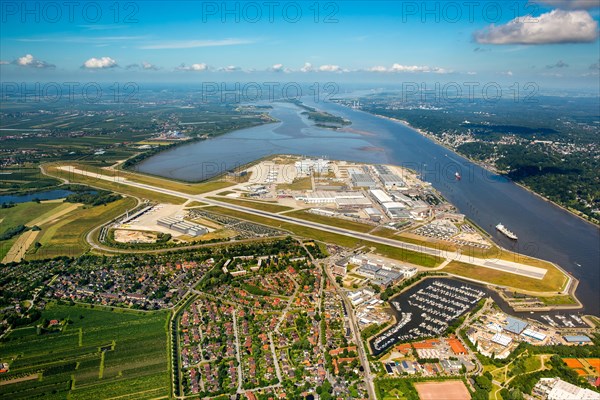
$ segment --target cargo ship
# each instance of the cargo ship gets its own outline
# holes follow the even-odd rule
[[[518,238],[515,234],[506,228],[503,224],[499,223],[500,224],[496,225],[496,229],[510,239],[515,240],[519,239]]]

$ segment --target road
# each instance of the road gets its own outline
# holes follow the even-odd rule
[[[350,327],[358,352],[359,359],[363,368],[364,372],[365,381],[370,399],[376,399],[375,391],[373,383],[373,377],[370,368],[370,364],[365,351],[358,326],[356,322],[353,309],[347,296],[343,292],[335,280],[329,267],[326,262],[325,270],[328,278],[340,296],[347,310]]]
[[[237,393],[243,393],[242,388],[242,365],[240,349],[240,345],[238,327],[236,314],[237,310],[235,307],[232,314],[233,322],[233,327],[235,336],[236,352],[236,357],[238,365],[237,370],[238,370],[238,374]]]
[[[545,269],[505,260],[495,259],[484,259],[468,256],[460,253],[436,249],[376,236],[366,233],[362,233],[342,228],[296,218],[228,203],[208,198],[213,192],[196,195],[189,194],[133,181],[120,177],[113,177],[81,170],[70,166],[62,166],[61,169],[72,174],[78,174],[117,183],[200,202],[266,218],[272,219],[332,233],[348,236],[359,239],[434,256],[447,260],[463,262],[482,267],[503,271],[535,279],[542,279],[546,271]],[[569,283],[563,291],[568,291]]]

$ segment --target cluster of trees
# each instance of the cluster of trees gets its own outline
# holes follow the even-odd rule
[[[471,395],[473,400],[489,400],[489,394],[493,387],[492,382],[493,378],[490,372],[488,371],[481,375],[473,377],[475,391]]]
[[[457,151],[473,159],[493,164],[511,179],[524,185],[558,203],[583,213],[590,220],[599,220],[592,210],[600,208],[600,183],[597,172],[600,168],[600,160],[597,156],[597,131],[591,128],[597,116],[597,98],[594,104],[585,99],[576,99],[566,106],[563,99],[547,97],[543,99],[544,107],[540,103],[527,105],[519,103],[519,110],[515,113],[515,104],[502,100],[492,106],[481,102],[460,101],[446,104],[451,113],[437,112],[415,108],[395,109],[389,107],[391,101],[396,100],[395,95],[382,95],[375,98],[361,99],[365,111],[407,121],[412,125],[439,137],[472,134],[478,141],[463,143],[456,147]],[[578,148],[565,154],[544,143],[534,143],[538,138]],[[499,141],[505,137],[515,137],[514,143],[504,144]],[[576,117],[577,123],[563,123]],[[474,109],[485,112],[474,115]],[[404,99],[410,104],[411,99]],[[470,122],[464,123],[467,118]]]
[[[21,224],[21,225],[16,226],[8,229],[0,235],[0,241],[8,240],[15,236],[19,235],[20,234],[28,229],[27,227]]]
[[[240,283],[240,288],[246,291],[251,294],[259,296],[270,296],[270,292],[269,292],[258,287],[250,284],[244,283]]]
[[[69,185],[64,188],[73,191],[74,193],[67,196],[65,200],[66,202],[75,203],[81,203],[94,206],[103,205],[116,201],[122,198],[122,196],[109,191],[92,189],[88,187],[79,185]]]

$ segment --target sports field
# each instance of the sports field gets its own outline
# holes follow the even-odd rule
[[[471,397],[466,387],[462,381],[445,381],[443,382],[437,382],[415,383],[414,385],[418,393],[421,400],[438,400],[442,399],[447,400],[470,400]]]
[[[145,313],[141,312],[101,310],[75,306],[49,304],[42,314],[42,319],[60,321],[62,328],[61,332],[37,334],[36,326],[23,327],[12,331],[4,342],[0,343],[0,352],[3,362],[9,361],[10,372],[2,375],[3,380],[28,377],[39,373],[39,378],[30,380],[16,379],[11,383],[0,385],[0,398],[13,399],[28,399],[41,396],[51,399],[106,399],[118,397],[125,399],[156,398],[169,395],[170,380],[168,366],[166,322],[169,313],[163,312]]]

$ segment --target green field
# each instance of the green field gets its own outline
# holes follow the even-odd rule
[[[61,206],[62,203],[49,203],[51,202],[43,203],[28,202],[24,203],[19,203],[13,207],[0,209],[0,220],[3,220],[0,224],[0,235],[10,228],[19,225],[27,225],[30,221],[51,213],[56,209]]]
[[[4,168],[0,169],[0,194],[4,194],[11,193],[15,194],[20,193],[25,193],[54,188],[61,183],[60,181],[50,177],[41,174],[39,168],[33,166],[27,167]]]
[[[302,178],[297,178],[290,184],[278,184],[277,187],[278,190],[297,190],[299,191],[312,190],[312,181],[311,177],[304,177]]]
[[[29,222],[39,218],[42,218],[46,215],[51,214],[60,207],[63,205],[60,203],[43,203],[28,202],[18,204],[13,207],[9,208],[0,209],[0,235],[9,229],[19,225],[24,225],[28,226]],[[18,235],[8,240],[0,241],[0,259],[1,261],[20,235]]]
[[[283,206],[276,204],[268,203],[264,202],[250,201],[235,199],[231,198],[215,197],[207,197],[214,200],[221,201],[227,203],[255,209],[272,213],[277,213],[292,210],[292,207]]]
[[[38,335],[34,326],[12,331],[0,346],[1,361],[10,363],[10,372],[2,376],[3,380],[39,373],[42,378],[0,386],[0,397],[8,399],[29,399],[43,396],[52,399],[76,398],[81,399],[105,399],[120,396],[138,399],[168,396],[170,380],[167,351],[167,337],[166,328],[168,312],[141,313],[93,309],[76,306],[55,305],[51,303],[41,315],[46,319],[69,320],[61,332]]]
[[[69,172],[63,170],[59,170],[56,166],[47,166],[46,171],[53,176],[59,177],[68,180],[72,183],[79,183],[99,188],[133,196],[142,199],[146,199],[162,203],[179,204],[185,203],[186,199],[157,192],[119,183],[109,181],[102,179]]]
[[[49,223],[41,226],[42,230],[37,239],[42,245],[37,251],[26,256],[27,259],[41,259],[54,257],[62,255],[73,256],[77,256],[85,252],[89,247],[85,238],[89,231],[118,216],[127,210],[135,207],[136,203],[135,199],[129,197],[104,205],[89,207],[82,207],[60,218],[59,221]]]
[[[301,210],[286,213],[285,215],[296,218],[341,228],[355,231],[363,233],[367,233],[376,228],[375,226],[345,219],[320,215]]]
[[[557,292],[563,289],[566,282],[567,278],[562,272],[555,267],[551,266],[546,274],[544,278],[540,280],[526,277],[510,273],[483,267],[480,267],[460,262],[452,261],[442,270],[445,272],[483,281],[493,284],[505,286],[535,292]]]
[[[242,219],[254,222],[268,225],[272,227],[283,229],[302,237],[309,238],[326,243],[331,243],[350,248],[361,246],[374,247],[377,253],[394,259],[427,267],[434,267],[438,265],[443,261],[440,258],[421,253],[362,240],[352,237],[303,226],[255,215],[219,207],[207,207],[206,210],[223,214]]]
[[[171,179],[167,179],[159,177],[130,171],[121,169],[106,169],[86,164],[76,163],[70,163],[64,165],[72,165],[77,168],[82,170],[107,176],[113,178],[124,178],[131,181],[180,192],[187,194],[201,194],[229,187],[235,183],[216,179],[198,183],[188,183]]]
[[[541,301],[545,304],[548,305],[565,305],[576,304],[576,301],[569,295],[560,295],[556,296],[547,296],[549,297],[540,296],[539,299]]]

